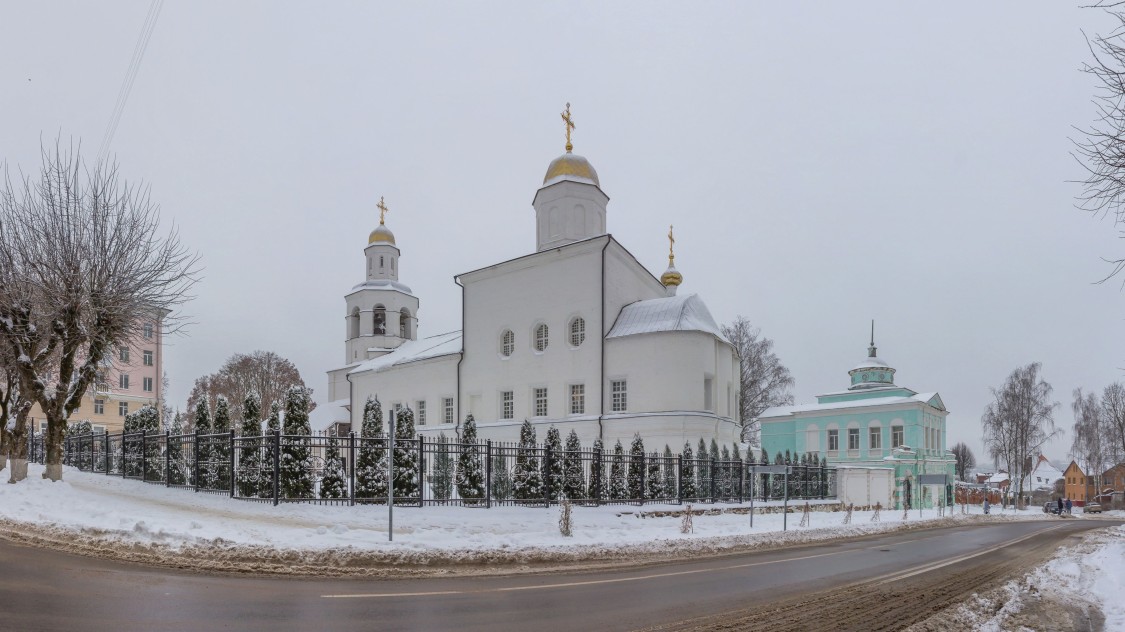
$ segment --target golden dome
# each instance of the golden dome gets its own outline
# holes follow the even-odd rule
[[[543,181],[544,185],[556,180],[563,179],[588,183],[600,186],[597,173],[587,159],[581,156],[568,152],[553,160],[550,164]]]
[[[674,267],[670,266],[663,274],[660,279],[661,283],[666,287],[673,286],[679,286],[682,282],[682,276]]]
[[[395,246],[395,238],[393,234],[384,224],[380,223],[378,227],[369,234],[369,245],[379,242],[388,243]]]

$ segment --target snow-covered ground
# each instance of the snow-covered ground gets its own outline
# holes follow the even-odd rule
[[[987,593],[976,595],[967,602],[938,615],[920,630],[959,628],[990,632],[1036,630],[1088,630],[1125,631],[1125,525],[1087,532],[1079,544],[1064,546],[1047,562],[1026,575]],[[1105,515],[1125,518],[1125,511],[1112,511]],[[1104,617],[1104,628],[1097,624]]]
[[[573,537],[562,537],[558,527],[560,508],[494,507],[490,509],[434,506],[395,508],[393,542],[387,542],[387,507],[255,503],[66,469],[63,482],[54,483],[41,479],[42,466],[31,465],[28,479],[16,485],[0,484],[0,526],[24,539],[38,539],[86,553],[109,552],[126,559],[193,565],[217,568],[242,565],[278,572],[314,572],[328,565],[343,573],[351,568],[462,564],[489,565],[525,562],[568,563],[670,557],[738,550],[930,525],[935,521],[996,520],[1043,517],[1035,511],[982,516],[980,506],[939,517],[937,510],[910,511],[903,525],[903,511],[882,511],[879,523],[872,521],[873,511],[855,512],[850,525],[843,525],[843,512],[810,512],[810,526],[800,527],[801,512],[788,514],[788,532],[782,534],[783,516],[776,513],[750,515],[733,511],[750,504],[695,505],[709,514],[693,516],[693,533],[681,533],[681,516],[652,517],[651,512],[680,512],[679,505],[577,507],[573,508]]]

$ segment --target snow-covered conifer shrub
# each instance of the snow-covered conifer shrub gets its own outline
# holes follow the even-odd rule
[[[644,481],[645,471],[645,454],[643,440],[638,433],[635,433],[630,448],[630,452],[628,472],[627,489],[628,498],[633,499],[645,499]]]
[[[567,438],[562,459],[563,471],[562,493],[564,497],[573,500],[585,498],[585,478],[583,474],[581,455],[581,446],[576,432],[572,429]]]
[[[448,501],[452,496],[454,473],[454,462],[451,452],[453,448],[449,439],[442,432],[438,438],[433,463],[433,469],[430,482],[433,498],[440,501]]]
[[[415,434],[414,412],[408,407],[403,407],[398,411],[395,426],[395,437],[393,455],[393,490],[396,499],[410,500],[418,498],[420,489],[418,477],[418,469],[419,457]]]
[[[260,401],[256,393],[249,393],[243,402],[241,430],[238,446],[238,459],[236,477],[236,485],[239,496],[248,498],[257,496],[259,492],[259,483],[261,479],[262,460],[261,447],[262,449],[260,410]]]
[[[365,402],[356,467],[356,499],[385,499],[387,495],[387,470],[386,451],[387,439],[384,433],[381,404],[375,397],[369,396]]]
[[[543,483],[537,451],[535,431],[529,420],[525,420],[521,428],[520,439],[512,478],[514,499],[523,500],[534,500],[543,499],[544,495]]]
[[[308,389],[298,386],[292,386],[286,395],[281,446],[279,481],[280,493],[284,498],[292,499],[313,497],[314,489],[311,462],[310,427],[308,415],[310,404]]]
[[[474,415],[468,414],[462,428],[461,446],[456,475],[456,485],[458,494],[466,505],[477,504],[484,498],[485,490],[485,475],[483,469]],[[494,468],[494,477],[496,473]],[[494,487],[496,483],[494,478]]]
[[[346,478],[347,474],[340,454],[338,441],[337,437],[329,437],[325,450],[325,462],[324,473],[320,483],[319,498],[324,499],[339,499],[346,498],[348,494]]]
[[[626,481],[624,450],[620,440],[617,440],[615,446],[610,468],[609,495],[609,500],[623,500],[627,498],[629,492]]]

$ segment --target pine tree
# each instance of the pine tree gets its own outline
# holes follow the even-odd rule
[[[615,446],[610,468],[609,495],[609,500],[623,500],[627,498],[628,494],[628,490],[626,482],[624,451],[623,446],[618,438]]]
[[[456,485],[459,496],[467,504],[478,504],[485,494],[485,474],[483,470],[475,420],[472,414],[468,414],[462,428],[462,434],[459,459],[456,475]]]
[[[271,404],[270,414],[267,420],[266,425],[262,466],[260,469],[259,496],[263,498],[274,498],[274,471],[276,455],[274,437],[281,431],[280,406],[276,401]],[[280,496],[280,481],[278,492]]]
[[[674,457],[667,443],[663,455],[663,491],[666,498],[671,499],[676,499],[676,478],[677,474],[676,470]]]
[[[447,437],[442,433],[438,436],[437,451],[434,458],[431,485],[433,499],[441,501],[448,501],[452,496],[454,473],[454,462],[451,455],[452,445]]]
[[[764,473],[761,477],[760,488],[761,493],[764,499],[771,498],[770,475]],[[767,452],[763,447],[761,450],[759,463],[764,466],[767,466],[771,463]]]
[[[681,473],[680,473],[682,488],[680,492],[680,499],[691,499],[696,497],[697,493],[695,470],[695,461],[690,442],[685,442],[681,456]]]
[[[311,469],[311,449],[310,440],[311,430],[308,417],[310,400],[308,390],[300,386],[293,386],[287,391],[281,445],[279,481],[280,493],[285,499],[312,498],[314,491]]]
[[[211,425],[210,416],[205,398],[201,398],[196,407],[193,422],[197,444],[195,451],[198,462],[192,470],[192,484],[207,488],[210,476],[208,471],[211,467],[210,450],[210,441],[205,436],[211,434]],[[200,480],[194,480],[195,471],[198,471]]]
[[[785,493],[785,478],[781,473],[773,475],[771,495],[775,499],[784,497]],[[778,451],[775,457],[774,465],[785,465],[785,461],[780,451]]]
[[[590,469],[589,484],[587,493],[587,497],[596,501],[600,502],[605,499],[607,490],[605,482],[605,464],[604,445],[601,439],[599,438],[594,440]]]
[[[530,421],[525,420],[521,428],[520,439],[513,475],[513,494],[516,499],[523,500],[531,500],[542,499],[544,494],[543,483],[537,453],[535,431]]]
[[[395,437],[393,454],[394,464],[394,470],[393,491],[396,499],[419,499],[419,492],[418,469],[419,457],[415,442],[415,431],[414,412],[408,407],[403,407],[397,411],[395,427]]]
[[[188,469],[184,454],[182,439],[183,431],[181,415],[177,413],[173,420],[166,448],[166,457],[170,464],[168,481],[170,485],[184,485],[187,480],[186,473]]]
[[[711,482],[713,471],[711,460],[712,456],[718,455],[708,455],[706,444],[701,437],[698,444],[698,454],[697,459],[699,463],[696,482],[697,490],[697,496],[702,499],[707,499],[711,498],[712,492]]]
[[[261,438],[260,401],[256,393],[249,393],[243,402],[241,431],[239,440],[238,469],[236,475],[236,484],[239,495],[246,498],[256,497],[259,492],[262,465],[261,460]]]
[[[659,454],[655,451],[650,454],[646,464],[646,471],[645,482],[646,492],[645,497],[648,499],[663,499],[664,495],[664,480],[661,474],[661,464]]]
[[[338,439],[334,436],[328,438],[325,453],[325,463],[324,474],[321,480],[320,499],[341,499],[347,497],[346,470],[339,449]]]
[[[508,466],[507,458],[504,455],[499,454],[492,456],[491,489],[491,497],[497,501],[503,501],[513,497],[513,485],[511,473]]]
[[[563,477],[562,492],[565,497],[572,500],[582,499],[585,495],[585,482],[583,474],[581,455],[581,446],[576,432],[572,429],[567,438],[564,455],[562,459],[563,465]]]
[[[800,473],[798,479],[798,493],[800,497],[807,497],[807,493],[809,481],[808,458],[808,454],[806,453],[801,455],[800,462]]]
[[[731,458],[735,460],[742,460],[743,456],[742,455],[741,449],[738,443],[734,442],[731,447]]]
[[[720,492],[722,496],[727,497],[731,496],[733,487],[732,482],[732,474],[730,454],[728,448],[724,445],[721,450],[721,454],[722,468],[721,466]]]
[[[212,420],[212,435],[220,434],[229,436],[216,437],[212,440],[210,453],[214,466],[213,470],[214,476],[212,488],[229,490],[231,481],[229,433],[231,432],[231,420],[228,400],[220,394],[217,398],[214,416]]]
[[[547,430],[544,455],[545,461],[543,465],[544,471],[545,491],[552,499],[556,499],[563,494],[564,469],[563,464],[563,447],[560,433],[556,427],[552,426]],[[549,463],[546,461],[548,453],[550,457]]]
[[[643,440],[638,433],[635,433],[630,449],[630,454],[627,484],[628,499],[645,499],[644,481],[645,471],[645,456]]]
[[[356,498],[368,499],[385,498],[387,494],[387,482],[386,439],[384,432],[380,402],[370,395],[365,403],[361,428],[359,448],[356,467]]]

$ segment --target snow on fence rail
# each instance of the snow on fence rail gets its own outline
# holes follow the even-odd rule
[[[562,450],[489,441],[465,444],[419,437],[412,439],[365,438],[350,434],[283,435],[276,431],[259,436],[240,436],[233,432],[214,434],[93,433],[66,437],[63,463],[81,470],[257,502],[312,502],[326,504],[385,504],[387,500],[387,457],[393,449],[394,503],[401,506],[450,505],[489,507],[496,505],[552,506],[564,497],[579,505],[666,503],[712,503],[791,499],[836,499],[836,468],[801,464],[762,465],[739,459],[685,458],[681,455],[635,454],[596,449]],[[42,462],[43,448],[32,438],[30,460]]]

